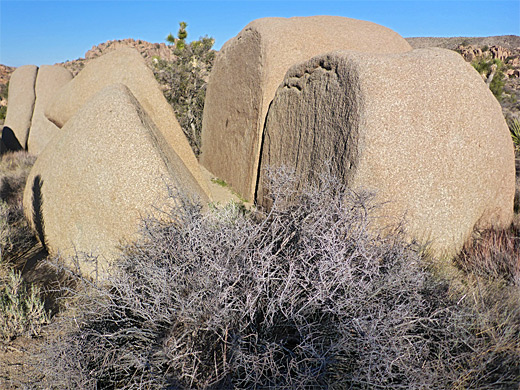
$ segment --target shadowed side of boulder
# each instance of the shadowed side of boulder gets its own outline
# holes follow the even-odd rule
[[[69,70],[57,65],[42,65],[38,71],[35,88],[36,100],[33,113],[32,120],[27,143],[27,149],[31,154],[38,155],[44,148],[52,137],[59,132],[59,128],[45,117],[44,112],[45,107],[56,95],[60,88],[72,79],[72,75]]]
[[[41,153],[30,173],[24,195],[24,212],[51,253],[60,253],[66,257],[72,256],[77,252],[99,256],[100,266],[105,266],[117,258],[119,243],[135,239],[141,218],[152,212],[154,206],[161,207],[176,200],[169,197],[168,185],[175,185],[180,191],[205,203],[209,200],[198,182],[186,168],[181,158],[161,139],[163,135],[127,87],[121,84],[115,84],[101,90],[74,115],[61,130],[63,134],[53,140]],[[91,273],[94,269],[92,264],[82,263],[82,272]]]
[[[475,228],[508,227],[512,221],[515,177],[513,144],[499,105],[476,71],[456,53],[442,49],[419,49],[407,53],[383,55],[340,51],[322,55],[295,66],[289,70],[271,105],[266,123],[257,201],[268,206],[268,197],[262,185],[265,179],[265,168],[286,165],[294,168],[305,180],[316,181],[321,167],[329,161],[333,175],[340,177],[350,188],[374,190],[383,204],[381,211],[382,221],[405,218],[408,236],[428,245],[431,253],[438,256],[456,254]]]
[[[203,119],[201,163],[210,171],[227,182],[246,199],[253,200],[256,183],[261,140],[265,117],[276,90],[290,66],[322,53],[339,49],[346,49],[367,52],[392,53],[409,51],[412,47],[400,36],[388,28],[369,22],[334,16],[315,16],[311,17],[279,18],[258,19],[248,24],[240,33],[225,44],[217,56],[208,85]]]
[[[9,101],[4,127],[8,129],[6,137],[10,139],[4,142],[8,148],[12,145],[15,147],[19,144],[22,149],[26,148],[35,102],[35,85],[38,71],[38,67],[34,65],[25,65],[16,69],[11,76],[9,83],[9,89],[8,93]],[[17,142],[11,139],[13,135]]]

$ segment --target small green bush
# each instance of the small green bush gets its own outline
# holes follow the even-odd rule
[[[513,120],[509,122],[509,127],[510,131],[513,141],[515,147],[515,151],[519,152],[520,150],[520,121],[517,119],[513,119]]]
[[[0,100],[6,100],[8,99],[8,95],[9,83],[8,81],[5,85],[0,86]]]
[[[480,73],[488,77],[490,76],[492,64],[497,66],[496,72],[489,86],[491,91],[499,102],[502,98],[503,88],[505,84],[505,76],[503,72],[505,68],[504,63],[498,59],[490,60],[484,57],[485,58],[479,58],[472,62],[472,66]]]
[[[26,334],[32,336],[36,336],[40,334],[42,326],[48,323],[49,319],[40,296],[40,292],[39,288],[32,284],[29,288],[22,278],[20,273],[11,270],[6,277],[0,278],[0,338],[8,341],[18,336]]]

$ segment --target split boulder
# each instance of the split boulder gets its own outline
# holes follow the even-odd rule
[[[183,161],[190,172],[201,184],[205,192],[210,194],[199,167],[198,162],[176,118],[172,108],[165,99],[152,72],[145,63],[138,51],[132,48],[123,48],[108,53],[88,63],[82,71],[70,82],[61,88],[53,102],[46,107],[45,114],[50,121],[56,124],[60,128],[66,124],[83,105],[99,91],[110,84],[121,83],[127,86],[167,141]]]
[[[3,129],[2,134],[2,138],[7,148],[13,150],[26,148],[35,102],[35,84],[38,71],[38,67],[34,65],[25,65],[16,69],[12,74],[9,83],[9,89],[8,94],[9,102]]]
[[[515,186],[515,168],[513,144],[499,104],[475,70],[457,53],[442,49],[418,49],[407,53],[384,55],[338,51],[319,56],[291,68],[279,88],[269,110],[262,149],[258,202],[266,206],[268,200],[263,184],[266,167],[290,166],[304,180],[316,182],[322,166],[329,160],[332,173],[352,189],[364,188],[376,192],[378,201],[384,202],[380,214],[397,219],[404,217],[409,237],[429,246],[431,253],[437,256],[450,256],[458,252],[475,228],[508,227],[512,221]]]
[[[30,153],[35,155],[39,155],[51,138],[59,132],[59,128],[45,117],[44,112],[45,107],[56,95],[59,89],[73,79],[72,75],[70,71],[58,65],[42,65],[38,71],[35,88],[36,98],[32,120],[27,143],[27,148]]]
[[[127,87],[121,84],[115,84],[101,90],[69,119],[62,129],[62,134],[47,145],[38,158],[29,175],[24,195],[24,211],[41,241],[51,253],[59,253],[67,258],[77,253],[97,256],[101,270],[119,256],[118,247],[121,243],[135,240],[141,218],[153,212],[155,206],[160,208],[176,200],[169,197],[168,185],[174,184],[182,192],[203,202],[208,202],[205,192],[164,137],[150,117]],[[93,272],[93,264],[82,263],[81,270],[86,274]]]
[[[268,108],[280,83],[290,66],[325,52],[342,49],[366,52],[391,53],[410,51],[412,47],[396,32],[374,23],[336,16],[314,16],[287,18],[265,18],[256,20],[248,24],[237,36],[226,42],[217,55],[208,84],[203,118],[201,163],[216,176],[224,180],[248,201],[253,199],[257,176],[261,137]]]

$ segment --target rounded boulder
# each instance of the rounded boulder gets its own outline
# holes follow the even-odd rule
[[[342,49],[366,52],[389,53],[411,51],[411,46],[396,32],[375,23],[336,16],[312,16],[308,17],[280,18],[276,17],[255,20],[247,25],[237,36],[226,42],[217,55],[208,84],[203,117],[201,162],[210,172],[229,183],[244,199],[253,200],[256,185],[261,141],[267,111],[278,87],[287,71],[292,65],[329,51]]]
[[[264,184],[266,167],[290,166],[304,180],[317,181],[322,166],[328,162],[333,174],[351,188],[373,190],[382,204],[380,209],[381,221],[404,219],[408,236],[427,246],[434,256],[450,256],[457,253],[475,229],[508,227],[512,221],[515,186],[515,172],[513,144],[499,104],[475,70],[457,53],[442,49],[418,49],[407,53],[382,55],[342,51],[325,54],[294,66],[287,73],[269,109],[262,149],[260,177],[257,199],[260,204],[269,204]]]

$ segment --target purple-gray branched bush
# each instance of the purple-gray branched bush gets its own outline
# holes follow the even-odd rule
[[[333,176],[322,174],[320,184],[295,191],[295,178],[282,169],[272,172],[268,188],[273,201],[271,209],[265,212],[249,212],[235,204],[206,211],[199,205],[183,197],[181,207],[171,210],[166,218],[148,218],[143,221],[142,239],[126,248],[107,285],[97,286],[84,280],[85,290],[77,290],[76,298],[83,302],[82,314],[74,317],[74,329],[60,341],[49,345],[45,356],[47,379],[59,387],[78,388],[310,389],[381,388],[398,389],[483,388],[485,383],[513,384],[519,364],[513,351],[500,350],[505,367],[497,366],[487,335],[482,336],[472,308],[449,298],[447,285],[431,276],[414,246],[404,242],[399,229],[386,229],[384,234],[375,228],[373,209],[377,207],[371,194],[347,190]],[[486,378],[480,370],[489,370]]]

